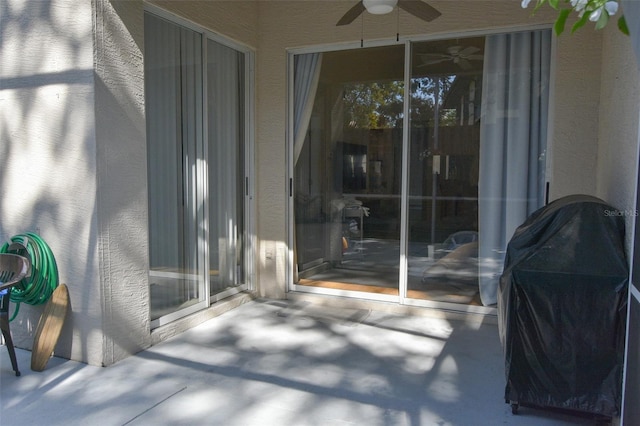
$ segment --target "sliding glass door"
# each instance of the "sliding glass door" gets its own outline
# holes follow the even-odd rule
[[[239,51],[204,33],[151,13],[145,13],[145,80],[147,125],[150,286],[150,314],[153,328],[207,307],[212,302],[247,288],[247,206],[249,198],[249,178],[246,170],[248,121],[246,52]]]
[[[400,231],[404,78],[404,46],[394,46],[356,50],[301,55],[296,58],[295,128],[304,130],[297,136],[294,146],[295,175],[294,182],[296,283],[301,286],[323,288],[335,292],[369,292],[382,296],[398,296],[400,245]]]
[[[544,203],[546,137],[550,51],[550,30],[415,42],[389,46],[293,55],[292,141],[293,165],[293,290],[306,291],[394,300],[406,303],[484,305],[493,306],[506,245],[516,227]]]

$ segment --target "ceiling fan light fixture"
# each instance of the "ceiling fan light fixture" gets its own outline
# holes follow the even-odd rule
[[[363,0],[363,4],[367,11],[372,14],[378,14],[378,15],[390,13],[396,5],[398,0]]]

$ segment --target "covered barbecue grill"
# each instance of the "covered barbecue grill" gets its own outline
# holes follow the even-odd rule
[[[577,195],[560,199],[538,210],[517,229],[507,247],[504,271],[500,281],[498,299],[499,333],[505,356],[506,383],[505,398],[515,415],[520,405],[565,410],[597,417],[612,417],[620,415],[628,277],[629,273],[624,246],[624,217],[632,212],[619,211],[594,197]]]

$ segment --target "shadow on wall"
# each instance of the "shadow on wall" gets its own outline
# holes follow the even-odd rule
[[[92,3],[59,1],[37,2],[11,0],[0,3],[0,50],[4,55],[0,86],[0,162],[0,240],[6,241],[13,235],[29,231],[41,235],[50,246],[56,258],[61,282],[69,286],[72,312],[65,325],[55,353],[60,356],[100,365],[139,351],[146,343],[139,330],[148,336],[147,244],[139,235],[146,233],[146,151],[141,43],[122,23],[108,1],[97,1],[100,16],[99,36],[115,44],[103,43],[104,51],[130,46],[134,53],[124,62],[117,54],[100,58],[94,70],[94,32]],[[42,306],[22,305],[12,328],[17,346],[30,349]],[[142,32],[142,2],[114,2],[114,7],[127,9],[122,15],[139,18],[139,26],[133,29]],[[129,63],[139,72],[123,76],[122,63]]]

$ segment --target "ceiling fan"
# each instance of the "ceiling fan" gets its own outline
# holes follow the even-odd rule
[[[396,5],[407,12],[427,22],[431,21],[441,15],[440,12],[428,4],[420,0],[360,0],[357,4],[347,11],[343,17],[338,21],[337,26],[347,25],[351,23],[366,10],[370,13],[375,14],[384,14],[389,13],[394,9]]]
[[[431,53],[417,54],[423,62],[420,66],[427,66],[449,61],[450,61],[459,66],[464,70],[468,70],[472,68],[471,61],[479,60],[483,60],[483,55],[478,53],[481,49],[474,46],[465,47],[458,45],[448,46],[445,53]]]

